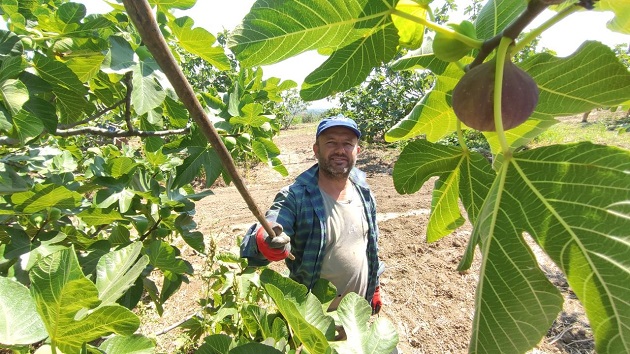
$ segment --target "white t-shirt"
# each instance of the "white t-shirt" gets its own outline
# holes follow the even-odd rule
[[[326,225],[326,248],[321,273],[321,278],[328,280],[337,288],[337,296],[329,307],[329,311],[336,310],[342,298],[351,291],[365,298],[367,288],[368,278],[367,239],[368,225],[360,197],[354,186],[348,190],[347,201],[337,201],[325,192],[321,192],[323,197],[325,210],[328,217]]]

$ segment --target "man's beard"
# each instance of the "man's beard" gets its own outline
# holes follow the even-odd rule
[[[348,166],[344,167],[335,167],[330,161],[330,159],[325,158],[321,156],[318,156],[318,162],[321,173],[322,172],[328,177],[332,179],[345,179],[349,176],[350,172],[354,166],[354,161],[348,158]],[[332,157],[336,155],[332,155]]]

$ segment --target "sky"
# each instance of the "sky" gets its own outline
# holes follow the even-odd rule
[[[566,56],[572,53],[586,40],[597,40],[610,46],[622,43],[630,44],[630,36],[611,31],[606,28],[606,23],[615,15],[611,12],[581,11],[570,16],[543,33],[540,38],[539,45],[554,50],[560,56]],[[198,0],[196,4],[192,9],[178,12],[178,14],[190,16],[195,22],[195,27],[203,27],[211,33],[216,34],[224,29],[231,30],[238,25],[256,0]],[[270,66],[263,67],[264,78],[273,77],[278,77],[284,80],[294,80],[300,85],[308,74],[319,66],[327,58],[311,51]],[[99,13],[108,12],[111,8],[103,0],[74,0],[86,5],[88,13]],[[552,15],[552,11],[546,11],[529,26],[537,26]],[[320,105],[331,106],[322,99],[310,106],[316,108]],[[458,19],[452,16],[453,21]]]

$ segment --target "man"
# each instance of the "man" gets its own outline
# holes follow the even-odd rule
[[[362,296],[371,303],[374,315],[378,313],[381,307],[379,280],[381,269],[377,254],[378,229],[376,219],[376,204],[365,178],[365,174],[355,167],[361,134],[354,120],[340,116],[323,119],[318,126],[313,150],[318,163],[300,174],[292,184],[282,189],[277,195],[266,217],[276,233],[275,237],[269,237],[261,226],[255,223],[249,230],[241,246],[241,255],[250,259],[250,264],[255,264],[262,254],[265,259],[259,265],[267,264],[271,261],[285,260],[292,279],[306,286],[310,291],[318,279],[322,278],[331,282],[337,289],[337,298],[330,304],[329,311],[336,310],[342,298],[351,291]]]

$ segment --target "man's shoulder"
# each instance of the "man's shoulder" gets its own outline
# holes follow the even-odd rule
[[[366,173],[359,169],[355,167],[351,170],[349,178],[354,184],[364,188],[369,189],[369,186],[367,182],[367,177]]]
[[[317,185],[317,176],[319,168],[317,164],[315,164],[308,169],[304,171],[297,176],[295,180],[290,186],[294,186],[294,185],[306,187],[315,186]]]
[[[309,189],[313,188],[317,186],[317,173],[318,169],[316,164],[308,169],[299,174],[291,184],[285,186],[281,189],[281,193],[287,194],[290,192],[300,194]]]

